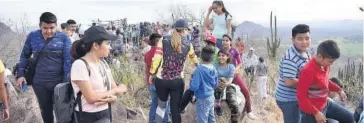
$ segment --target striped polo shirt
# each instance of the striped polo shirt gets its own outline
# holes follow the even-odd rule
[[[284,78],[298,78],[299,73],[303,67],[311,58],[311,53],[309,53],[308,49],[306,52],[308,56],[308,59],[302,56],[297,50],[293,44],[287,51],[286,51],[284,56],[281,57],[279,68],[279,77],[278,84],[277,84],[275,96],[277,101],[286,102],[297,101],[296,94],[297,93],[296,88],[292,88],[287,86],[284,81]]]

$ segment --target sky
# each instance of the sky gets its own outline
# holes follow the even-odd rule
[[[0,21],[10,19],[19,21],[26,15],[26,18],[31,25],[37,25],[39,21],[39,17],[42,12],[49,11],[55,14],[60,22],[65,22],[69,19],[73,19],[80,23],[84,23],[90,24],[92,20],[99,18],[102,20],[112,20],[127,17],[129,23],[137,23],[143,21],[156,21],[162,18],[158,15],[170,16],[169,11],[171,7],[182,4],[187,6],[196,16],[202,11],[207,11],[213,0],[0,0]],[[271,10],[277,17],[278,23],[289,22],[293,22],[331,20],[346,20],[350,19],[357,20],[364,20],[364,12],[359,11],[358,7],[364,7],[364,0],[223,0],[227,9],[233,15],[233,22],[240,23],[247,20],[263,24],[269,23],[269,15]]]

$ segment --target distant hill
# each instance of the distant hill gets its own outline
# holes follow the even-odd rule
[[[344,38],[349,40],[349,42],[359,42],[359,43],[363,41],[363,25],[362,21],[358,20],[340,20],[338,21],[317,21],[305,22],[307,23],[304,23],[309,25],[311,29],[311,35],[313,43],[317,43],[317,41],[319,41],[323,39],[332,38]],[[238,37],[242,37],[247,35],[250,37],[264,37],[270,36],[270,30],[269,25],[265,24],[264,26],[250,21],[246,21],[240,24],[239,24],[234,34],[235,39]],[[285,44],[290,43],[291,37],[291,31],[294,26],[300,23],[283,23],[283,24],[278,22],[277,27],[278,25],[278,36],[282,39],[282,43]]]

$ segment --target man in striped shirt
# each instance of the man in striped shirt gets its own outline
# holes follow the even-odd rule
[[[276,89],[276,95],[275,95],[278,106],[282,110],[284,118],[284,123],[301,123],[301,114],[299,109],[297,100],[296,95],[296,89],[298,81],[298,75],[300,71],[306,63],[310,60],[311,56],[309,52],[309,48],[311,43],[310,34],[310,29],[308,25],[302,24],[297,24],[292,30],[292,40],[293,46],[290,47],[282,57],[280,61],[279,71],[279,75],[280,75]]]

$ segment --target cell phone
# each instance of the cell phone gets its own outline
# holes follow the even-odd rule
[[[21,86],[21,91],[24,92],[28,89],[28,86],[24,81]]]

